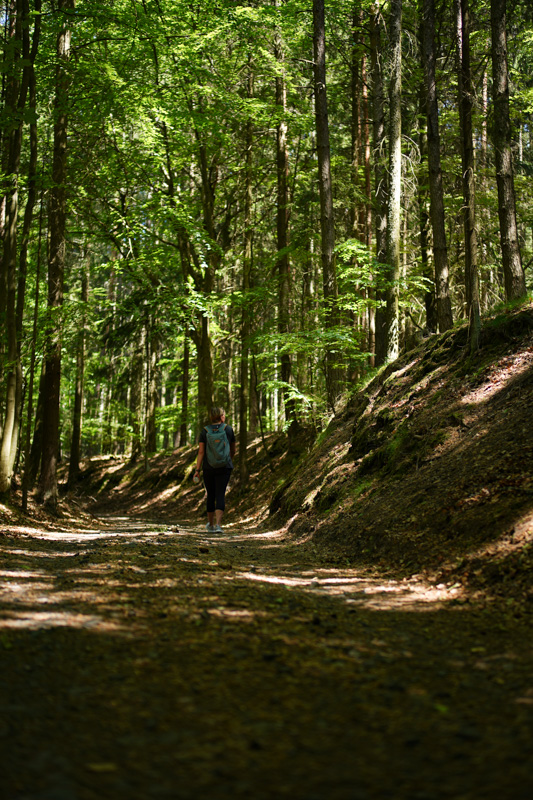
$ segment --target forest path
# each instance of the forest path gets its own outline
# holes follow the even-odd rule
[[[533,644],[530,626],[503,609],[466,599],[459,587],[433,587],[414,580],[400,582],[319,561],[310,550],[288,543],[282,534],[229,529],[222,535],[209,535],[191,525],[172,527],[124,518],[111,518],[89,530],[14,530],[0,536],[2,564],[0,635],[0,741],[3,757],[1,797],[9,800],[149,800],[159,798],[349,800],[492,800],[529,800],[533,790]]]

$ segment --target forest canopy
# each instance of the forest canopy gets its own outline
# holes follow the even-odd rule
[[[247,480],[246,442],[258,430],[286,430],[294,438],[305,426],[317,429],[364,377],[422,339],[468,320],[470,350],[477,349],[481,315],[498,304],[521,302],[533,289],[533,9],[527,0],[434,0],[371,2],[277,0],[188,2],[181,0],[5,0],[2,7],[0,358],[0,492],[7,496],[20,475],[24,497],[35,486],[43,503],[57,505],[57,460],[70,458],[69,484],[76,481],[82,457],[114,452],[132,459],[188,443],[213,402],[225,407],[239,434],[239,474]]]

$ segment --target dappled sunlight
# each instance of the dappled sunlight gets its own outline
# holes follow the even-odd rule
[[[343,600],[349,604],[358,604],[370,609],[385,610],[432,610],[443,607],[446,603],[457,600],[464,591],[457,585],[449,587],[443,584],[433,586],[422,581],[411,580],[407,582],[391,580],[386,582],[373,580],[359,570],[326,569],[305,570],[295,573],[294,568],[291,574],[274,574],[261,568],[252,570],[243,570],[225,578],[230,581],[241,580],[284,587],[289,590],[297,590]]]
[[[489,375],[482,385],[477,387],[470,392],[464,394],[460,400],[460,405],[469,406],[473,404],[481,405],[491,400],[494,396],[514,383],[519,383],[521,377],[533,367],[533,353],[530,349],[510,354],[494,365]]]
[[[48,630],[56,628],[88,630],[106,636],[136,637],[148,633],[147,624],[154,603],[160,610],[160,624],[205,625],[210,619],[237,631],[238,626],[252,627],[274,620],[285,604],[299,603],[305,598],[338,602],[347,609],[392,612],[437,611],[460,595],[458,588],[432,587],[421,582],[379,581],[356,569],[319,566],[312,568],[305,562],[279,557],[286,545],[285,528],[248,533],[240,526],[215,537],[192,525],[163,526],[125,517],[106,520],[114,529],[92,529],[87,531],[34,531],[30,538],[26,532],[24,547],[8,545],[3,553],[11,562],[0,572],[0,599],[4,612],[0,630]],[[230,563],[246,544],[247,565],[234,568]],[[295,624],[307,625],[305,614],[293,614]],[[269,586],[274,594],[257,593],[257,588]],[[31,560],[46,567],[31,568]],[[342,647],[353,647],[353,643],[343,642]],[[32,551],[28,538],[38,547]],[[80,550],[74,550],[71,544],[82,545]],[[272,555],[276,563],[265,562]]]
[[[63,612],[52,611],[48,612],[29,611],[25,612],[14,613],[8,617],[0,620],[0,629],[14,629],[39,630],[62,627],[90,629],[97,633],[114,634],[125,634],[122,625],[99,617],[67,611]]]

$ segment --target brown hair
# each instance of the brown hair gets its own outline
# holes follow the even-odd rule
[[[217,421],[221,419],[222,415],[225,415],[225,411],[223,407],[213,406],[210,411],[210,418],[212,422],[213,422]]]

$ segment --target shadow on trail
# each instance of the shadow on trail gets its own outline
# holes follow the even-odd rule
[[[340,568],[315,562],[311,555],[285,543],[281,532],[251,533],[229,529],[220,537],[181,524],[176,528],[124,519],[106,520],[106,530],[29,532],[2,537],[0,652],[2,658],[0,734],[8,761],[2,777],[6,800],[73,800],[139,798],[336,798],[340,799],[529,798],[533,786],[529,762],[533,735],[532,645],[519,621],[467,602],[458,587],[434,587],[416,582],[383,581],[350,567]]]

